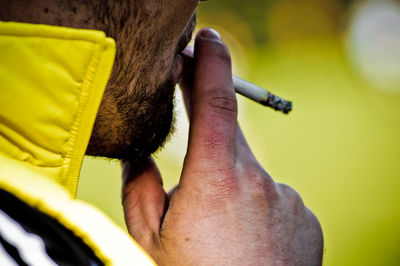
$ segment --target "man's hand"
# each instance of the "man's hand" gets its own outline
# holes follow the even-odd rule
[[[130,233],[149,254],[161,265],[322,265],[323,237],[319,223],[310,210],[305,207],[299,195],[288,186],[275,183],[258,163],[247,144],[237,123],[237,103],[232,81],[231,65],[229,52],[216,33],[210,30],[203,30],[196,36],[194,75],[186,74],[180,85],[184,91],[190,118],[190,131],[188,148],[179,185],[169,197],[163,189],[161,177],[154,163],[150,160],[139,167],[125,161],[123,168],[124,183],[123,194],[123,201],[127,226]]]

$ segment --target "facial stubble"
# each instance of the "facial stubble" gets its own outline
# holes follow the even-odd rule
[[[168,138],[172,134],[174,127],[174,94],[177,77],[174,76],[171,63],[143,60],[139,74],[135,72],[136,77],[133,88],[129,90],[126,83],[120,82],[111,82],[111,85],[119,83],[119,87],[107,88],[105,95],[96,120],[86,154],[111,158],[126,159],[139,162],[146,158],[162,147]],[[193,16],[180,39],[174,52],[174,56],[177,56],[186,45],[191,38],[195,25],[195,16]],[[154,69],[159,69],[159,76],[164,76],[164,80],[160,80],[154,86]],[[122,65],[123,61],[118,54],[116,64]],[[115,76],[121,78],[121,69],[117,67],[117,71],[120,70]],[[109,102],[113,104],[107,104]]]

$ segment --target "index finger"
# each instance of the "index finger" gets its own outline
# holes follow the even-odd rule
[[[203,167],[222,168],[234,166],[235,158],[235,139],[237,123],[237,102],[232,80],[231,63],[230,56],[228,50],[220,38],[218,33],[210,29],[204,29],[197,34],[195,45],[195,52],[194,56],[195,62],[193,89],[192,97],[188,151],[186,159],[186,163],[199,163]]]

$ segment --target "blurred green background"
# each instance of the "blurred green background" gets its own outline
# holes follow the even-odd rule
[[[198,27],[213,27],[219,31],[231,50],[236,74],[294,102],[294,111],[286,116],[239,97],[239,121],[255,155],[276,181],[288,184],[297,190],[319,219],[323,228],[325,240],[324,265],[400,265],[400,52],[400,1],[382,0],[360,1],[332,0],[252,0],[247,2],[235,0],[218,0],[200,4],[198,12]],[[120,197],[120,168],[118,162],[101,159],[86,158],[83,165],[78,193],[78,198],[91,202],[102,209],[120,225],[124,227]],[[177,94],[177,129],[169,144],[155,156],[163,176],[166,189],[173,187],[178,181],[185,151],[188,126],[178,91]]]

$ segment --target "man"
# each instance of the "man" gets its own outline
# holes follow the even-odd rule
[[[184,61],[181,54],[193,31],[198,0],[124,0],[118,1],[0,0],[0,20],[20,23],[0,22],[0,80],[2,93],[0,105],[1,132],[0,147],[0,222],[0,258],[9,263],[45,265],[63,264],[70,265],[127,265],[152,263],[145,253],[95,209],[74,199],[80,165],[84,154],[123,159],[123,202],[127,226],[130,234],[156,263],[166,265],[321,265],[323,238],[318,220],[304,205],[298,194],[288,186],[275,183],[254,158],[236,122],[237,108],[231,77],[230,56],[218,33],[209,29],[200,30],[195,40],[194,65]],[[174,86],[179,81],[185,96],[191,124],[188,148],[179,185],[168,195],[163,189],[160,175],[150,156],[164,141],[171,130]],[[114,41],[95,29],[102,31],[116,41],[116,55]]]

